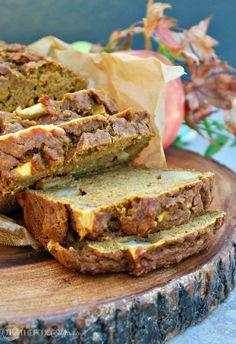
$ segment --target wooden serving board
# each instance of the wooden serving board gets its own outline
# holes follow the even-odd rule
[[[37,253],[29,248],[17,248],[1,246],[0,255],[0,323],[0,343],[4,343],[4,335],[18,343],[115,343],[160,343],[182,331],[189,326],[201,320],[223,300],[227,297],[234,284],[236,241],[236,176],[233,172],[211,160],[203,158],[193,153],[172,148],[167,153],[169,167],[194,168],[204,171],[209,170],[216,173],[217,183],[213,207],[225,210],[228,214],[226,222],[215,241],[208,250],[185,260],[177,265],[150,273],[143,277],[135,278],[122,273],[117,274],[94,276],[87,276],[70,272],[45,253]]]

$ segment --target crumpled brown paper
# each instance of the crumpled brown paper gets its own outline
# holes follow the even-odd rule
[[[106,90],[111,97],[113,97],[121,108],[131,107],[135,110],[145,110],[150,113],[153,128],[155,133],[154,137],[140,155],[134,159],[133,163],[151,168],[162,168],[166,167],[166,162],[161,141],[161,135],[164,124],[163,92],[165,83],[183,75],[183,68],[179,66],[167,66],[152,57],[148,58],[140,58],[128,55],[102,54],[83,54],[70,48],[70,45],[52,36],[47,36],[30,45],[31,49],[43,55],[49,56],[66,65],[78,72],[88,80],[88,87],[94,87]],[[6,218],[2,218],[0,222],[0,243],[16,246],[27,245],[35,246],[35,242],[25,228],[13,222],[11,223]],[[9,235],[6,234],[8,229]]]
[[[150,113],[155,136],[148,145],[134,161],[134,163],[148,167],[157,168],[167,167],[161,141],[161,135],[164,124],[163,92],[166,81],[167,82],[181,76],[184,72],[182,67],[178,66],[167,66],[152,57],[148,58],[140,58],[128,55],[120,55],[104,53],[102,54],[84,54],[76,51],[64,42],[52,36],[47,36],[30,45],[30,48],[36,52],[51,57],[64,64],[83,75],[89,82],[88,86],[105,89],[117,102],[123,108],[131,107],[136,110],[145,110]]]

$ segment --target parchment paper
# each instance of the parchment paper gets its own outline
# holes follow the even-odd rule
[[[104,53],[102,54],[84,54],[76,51],[64,42],[52,36],[47,36],[30,45],[31,49],[38,53],[52,57],[58,61],[70,67],[90,81],[88,86],[105,89],[111,97],[113,97],[122,108],[132,107],[135,110],[145,110],[150,113],[155,136],[148,145],[134,161],[135,164],[143,165],[147,167],[158,168],[166,167],[166,163],[161,140],[161,136],[164,125],[163,91],[166,82],[181,76],[185,72],[181,66],[168,66],[163,64],[153,57],[145,58],[140,58],[129,55],[120,55]]]

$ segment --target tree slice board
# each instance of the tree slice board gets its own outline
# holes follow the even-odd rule
[[[170,167],[193,168],[203,171],[209,170],[215,172],[217,183],[213,207],[225,210],[228,214],[226,223],[209,249],[168,268],[160,269],[143,277],[131,277],[124,273],[117,274],[94,276],[88,276],[74,273],[67,270],[47,254],[42,252],[38,253],[29,248],[18,248],[1,246],[0,255],[0,343],[9,342],[4,340],[4,336],[18,343],[122,343],[160,343],[182,331],[189,326],[198,322],[203,319],[222,301],[227,297],[234,284],[236,241],[236,176],[233,172],[211,160],[187,151],[172,148],[167,151],[167,159]]]

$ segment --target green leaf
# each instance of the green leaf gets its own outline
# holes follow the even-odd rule
[[[207,119],[205,119],[203,120],[203,124],[205,128],[205,129],[209,136],[210,137],[212,138],[212,133],[211,126]]]
[[[222,148],[222,146],[218,146],[210,144],[210,146],[209,144],[204,154],[204,156],[208,157],[212,157],[215,154],[219,152]]]
[[[179,62],[185,63],[186,61],[186,60],[183,56],[179,55],[177,55],[176,57],[175,55],[175,60]]]
[[[177,137],[173,143],[174,146],[179,148],[183,148],[184,146],[184,142],[183,144],[182,140],[180,136],[177,136]]]
[[[226,128],[224,124],[219,122],[219,121],[214,120],[213,122],[212,120],[212,124],[219,130],[226,130]]]
[[[159,45],[158,52],[165,57],[171,61],[174,62],[174,58],[173,57],[170,53],[163,45]]]
[[[228,141],[228,137],[224,135],[219,135],[214,138],[214,140],[219,144],[217,145],[209,144],[209,145],[206,150],[204,154],[207,157],[211,157],[215,154],[219,152],[227,142]]]
[[[223,146],[224,145],[226,144],[229,138],[228,136],[222,134],[218,134],[214,139],[218,144]]]
[[[236,138],[230,146],[231,147],[235,147],[236,145]]]

